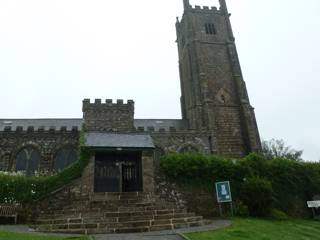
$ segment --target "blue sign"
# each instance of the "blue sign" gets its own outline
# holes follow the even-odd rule
[[[226,182],[217,182],[216,185],[216,191],[217,199],[218,203],[221,203],[232,202],[232,199],[230,187],[230,182],[228,181],[224,181]]]

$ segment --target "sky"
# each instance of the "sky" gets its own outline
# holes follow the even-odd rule
[[[180,93],[175,26],[176,16],[181,17],[183,10],[182,0],[141,0],[137,1],[121,0],[113,1],[97,0],[0,0],[0,82],[1,86],[0,103],[0,118],[82,118],[81,106],[83,98],[135,99],[135,118],[180,118]],[[298,150],[304,150],[303,159],[315,161],[320,159],[320,107],[320,79],[319,75],[320,61],[320,0],[301,1],[295,0],[227,0],[243,73],[248,88],[251,104],[256,108],[256,115],[261,137],[266,140],[273,139],[284,139],[287,144]],[[191,0],[191,5],[218,6],[218,0]]]

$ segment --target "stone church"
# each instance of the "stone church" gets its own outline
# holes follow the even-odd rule
[[[180,21],[177,17],[176,25],[181,91],[181,105],[182,119],[134,119],[134,100],[118,101],[96,99],[92,101],[88,99],[83,99],[83,118],[75,119],[0,119],[0,171],[22,172],[29,176],[37,174],[50,174],[58,172],[67,167],[78,159],[78,150],[80,134],[83,130],[85,137],[85,145],[95,150],[95,157],[92,163],[94,167],[91,189],[94,192],[148,192],[153,191],[153,170],[159,165],[159,156],[166,153],[176,152],[180,153],[191,152],[198,152],[208,154],[217,154],[236,158],[260,150],[261,146],[254,110],[250,103],[244,80],[242,74],[234,37],[225,0],[220,0],[220,7],[210,7],[191,6],[188,0],[184,0],[184,14]]]
[[[80,142],[94,153],[80,178],[54,192],[47,198],[37,202],[32,208],[35,229],[39,231],[88,234],[99,233],[140,232],[198,226],[206,223],[198,214],[203,216],[214,209],[212,195],[204,204],[200,194],[192,194],[190,199],[179,199],[180,193],[164,185],[158,170],[160,156],[166,153],[177,153],[197,152],[207,154],[217,154],[235,158],[242,157],[251,152],[260,151],[261,145],[254,110],[250,103],[244,80],[242,74],[233,33],[225,0],[219,0],[221,7],[210,7],[191,6],[188,0],[184,0],[184,12],[181,21],[177,17],[176,25],[181,92],[181,119],[134,119],[134,101],[90,99],[83,99],[83,119],[0,119],[0,171],[21,172],[27,176],[53,174],[63,170],[78,160]],[[198,205],[206,208],[202,212],[197,210]]]

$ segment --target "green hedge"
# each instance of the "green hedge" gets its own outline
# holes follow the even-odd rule
[[[52,192],[60,188],[74,180],[80,177],[84,169],[87,165],[91,155],[90,149],[81,148],[79,160],[78,161],[59,173],[53,176],[41,177],[10,176],[0,174],[0,203],[30,203],[46,196]]]
[[[300,162],[284,159],[280,159],[268,160],[257,154],[251,154],[244,158],[236,160],[223,158],[218,156],[210,156],[198,154],[171,154],[162,157],[160,165],[162,172],[170,179],[184,185],[192,186],[196,185],[213,194],[214,183],[218,181],[230,180],[234,200],[244,201],[241,193],[244,185],[247,180],[251,178],[260,178],[270,182],[273,190],[273,207],[281,210],[289,214],[294,215],[301,210],[301,212],[306,211],[306,201],[311,200],[313,196],[320,194],[320,163]]]

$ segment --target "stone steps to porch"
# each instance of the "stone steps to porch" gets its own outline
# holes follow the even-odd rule
[[[191,217],[189,218],[176,219],[157,221],[158,220],[144,221],[139,221],[117,222],[110,222],[88,223],[89,224],[79,223],[57,224],[40,225],[36,230],[43,232],[68,233],[92,234],[97,233],[118,233],[141,232],[157,231],[166,230],[170,230],[189,227],[200,226],[204,224],[201,217]]]
[[[193,213],[189,213],[185,210],[165,203],[156,196],[151,194],[141,193],[107,193],[105,194],[95,194],[91,196],[87,196],[65,205],[54,204],[46,206],[38,212],[38,216],[34,219],[33,226],[36,231],[44,232],[63,233],[93,234],[106,233],[121,233],[144,232],[175,229],[196,226],[204,225],[203,217],[197,216]]]
[[[188,213],[183,210],[167,210],[162,212],[160,211],[136,212],[107,212],[100,215],[88,214],[90,215],[85,215],[82,213],[70,216],[66,215],[45,215],[38,218],[34,223],[41,224],[52,224],[73,223],[89,223],[97,221],[121,222],[132,221],[146,220],[148,221],[153,220],[157,220],[178,219],[190,217],[195,217],[195,213]]]

